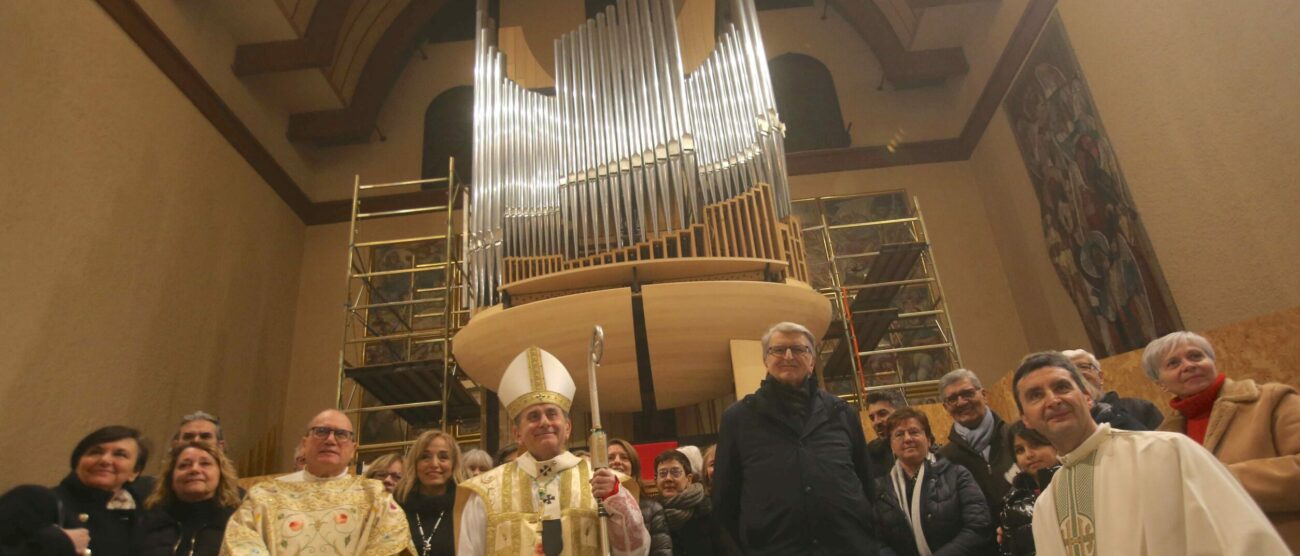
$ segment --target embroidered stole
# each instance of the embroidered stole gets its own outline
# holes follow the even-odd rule
[[[1058,524],[1066,554],[1073,556],[1093,556],[1097,553],[1094,486],[1096,449],[1075,464],[1059,469],[1051,483],[1053,489],[1056,514],[1059,520]]]

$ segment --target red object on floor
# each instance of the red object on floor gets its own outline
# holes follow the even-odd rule
[[[636,450],[641,463],[641,480],[653,483],[655,477],[654,460],[659,454],[677,448],[679,443],[675,441],[638,444],[632,446]]]

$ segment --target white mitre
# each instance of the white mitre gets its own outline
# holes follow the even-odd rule
[[[576,386],[566,367],[552,354],[535,346],[531,346],[515,357],[508,366],[502,377],[498,392],[499,398],[506,407],[508,416],[513,419],[529,406],[541,403],[550,403],[558,406],[568,413],[570,409]]]

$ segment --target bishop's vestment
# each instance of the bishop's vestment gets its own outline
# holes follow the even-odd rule
[[[543,521],[559,519],[562,531],[563,555],[598,555],[599,535],[598,506],[590,484],[592,473],[589,461],[565,452],[550,460],[539,462],[526,452],[514,462],[500,466],[458,485],[455,526],[457,530],[457,554],[461,556],[533,556],[541,553]],[[642,556],[649,552],[649,538],[636,500],[626,486],[621,486],[618,492],[605,500],[611,549],[614,555]]]

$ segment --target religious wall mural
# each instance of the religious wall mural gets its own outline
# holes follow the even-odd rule
[[[1091,350],[1100,357],[1142,348],[1153,339],[1182,327],[1181,320],[1167,286],[1092,97],[1058,14],[1053,15],[1003,103],[1038,199],[1049,258],[1078,311],[1092,344]]]

